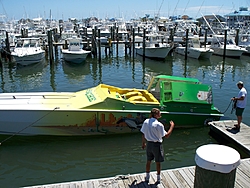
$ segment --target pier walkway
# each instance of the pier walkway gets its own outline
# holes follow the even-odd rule
[[[190,188],[194,188],[195,166],[186,167],[168,170],[163,170],[161,174],[162,179],[161,184],[156,185],[156,172],[151,172],[151,176],[150,180],[148,184],[144,181],[145,173],[136,174],[130,175],[119,175],[114,177],[106,178],[85,180],[81,181],[77,181],[61,183],[44,185],[30,186],[33,188],[156,188],[154,187],[163,188],[183,188],[185,187]],[[237,169],[236,173],[235,184],[235,188],[244,188],[250,186],[250,158],[246,159],[242,159],[240,164]]]
[[[234,130],[232,129],[237,122],[236,120],[226,120],[224,121],[214,121],[209,123],[210,127],[210,129],[220,136],[221,137],[235,144],[240,148],[246,153],[250,156],[250,127],[247,125],[243,123],[241,123],[241,126],[240,131]]]

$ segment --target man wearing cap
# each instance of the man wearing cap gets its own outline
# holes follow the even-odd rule
[[[170,123],[170,127],[168,131],[165,131],[164,126],[158,119],[161,118],[161,113],[159,109],[154,107],[151,111],[151,117],[145,120],[142,126],[141,131],[143,133],[142,138],[142,149],[146,149],[147,158],[146,169],[146,174],[145,181],[149,183],[150,175],[150,170],[151,160],[155,160],[157,172],[157,182],[155,183],[159,184],[161,181],[160,175],[161,169],[161,164],[164,160],[164,152],[162,144],[163,138],[164,137],[168,138],[172,132],[175,125],[173,121],[171,119]]]
[[[234,129],[239,130],[240,130],[240,125],[242,121],[242,115],[247,103],[247,93],[246,89],[245,89],[242,81],[239,81],[237,84],[237,85],[240,90],[237,97],[233,97],[232,100],[236,102],[236,110],[237,122],[239,122],[235,125]]]

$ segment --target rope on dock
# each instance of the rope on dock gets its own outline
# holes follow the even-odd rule
[[[128,175],[118,175],[111,179],[107,179],[107,180],[100,181],[100,183],[98,187],[107,187],[111,185],[119,183],[118,182],[118,180],[128,179],[130,175],[131,174],[126,174]]]

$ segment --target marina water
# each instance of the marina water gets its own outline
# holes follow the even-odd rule
[[[118,52],[114,51],[112,56],[107,57],[103,55],[100,63],[97,59],[88,58],[84,64],[74,65],[64,62],[61,58],[60,51],[56,56],[55,62],[51,63],[47,60],[40,64],[24,67],[18,67],[14,64],[3,63],[1,71],[1,81],[0,92],[67,91],[76,91],[88,88],[103,83],[120,87],[139,88],[146,89],[150,76],[161,74],[198,78],[202,82],[211,85],[213,89],[214,104],[225,114],[225,119],[236,119],[235,115],[231,111],[230,99],[238,94],[239,91],[236,84],[241,79],[244,83],[246,88],[250,91],[250,58],[247,56],[243,56],[239,59],[224,58],[217,56],[212,56],[210,60],[204,60],[188,59],[185,61],[183,56],[172,54],[163,61],[156,61],[148,59],[143,60],[141,56],[133,58],[129,56],[125,57],[123,45],[121,45]],[[47,184],[81,180],[131,174],[144,172],[146,159],[145,151],[141,149],[141,133],[132,133],[134,134],[116,135],[110,135],[83,137],[72,137],[32,136],[28,137],[14,136],[3,142],[1,142],[9,136],[1,136],[0,157],[1,164],[0,173],[0,183],[1,187],[16,187]],[[195,165],[194,157],[196,149],[202,145],[212,143],[218,143],[219,142],[209,135],[209,127],[201,125],[199,128],[175,129],[170,138],[164,140],[165,161],[162,165],[162,169],[170,169],[179,167]],[[250,125],[250,105],[248,104],[243,116],[243,122]],[[155,165],[152,165],[152,170],[155,170]]]

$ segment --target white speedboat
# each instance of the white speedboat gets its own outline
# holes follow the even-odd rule
[[[187,47],[187,56],[193,58],[197,59],[202,58],[204,58],[209,59],[213,53],[215,51],[211,49],[206,47],[201,47],[201,45],[198,37],[193,37],[195,38],[188,39],[190,40]],[[179,47],[176,47],[175,52],[182,55],[185,55],[186,51],[186,47],[181,46],[177,46]]]
[[[44,58],[45,56],[45,52],[41,47],[39,38],[22,38],[18,40],[13,51],[11,54],[14,59],[14,61],[18,64],[24,65],[28,65],[41,62]]]
[[[225,56],[230,57],[236,58],[240,58],[242,54],[247,52],[248,51],[244,48],[236,45],[234,41],[231,37],[228,36],[227,39],[226,47]],[[224,54],[224,35],[214,35],[213,38],[210,48],[214,50],[214,54],[216,55],[223,56]]]
[[[144,120],[148,117],[152,108],[160,108],[162,117],[160,121],[163,123],[170,119],[174,119],[178,128],[202,126],[210,121],[218,121],[223,115],[213,104],[212,86],[200,83],[197,78],[188,78],[165,75],[158,75],[151,78],[147,89],[131,88],[122,88],[110,85],[102,84],[89,88],[75,92],[36,92],[0,93],[0,134],[17,135],[62,135],[66,136],[87,135],[104,135],[109,134],[138,132],[140,129]]]
[[[74,37],[66,39],[68,44],[68,48],[67,49],[63,49],[61,50],[63,57],[64,60],[69,62],[76,63],[81,63],[85,61],[87,56],[91,51],[89,51],[83,50],[82,42],[81,44],[82,39],[74,36]]]
[[[167,43],[162,41],[163,38],[162,37],[164,36],[153,34],[149,35],[147,35],[148,40],[145,43],[145,57],[149,58],[158,59],[165,59],[166,57],[173,48],[173,45]],[[143,56],[143,46],[141,45],[142,46],[135,47],[136,51],[137,54]]]

